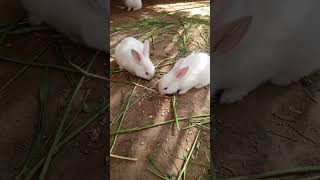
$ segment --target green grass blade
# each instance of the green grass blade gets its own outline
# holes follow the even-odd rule
[[[178,131],[180,131],[179,123],[179,119],[176,108],[176,97],[174,94],[173,99],[173,104],[172,102],[173,107],[173,110],[176,123]]]
[[[49,152],[42,170],[40,174],[39,180],[45,180],[46,175],[50,164],[53,157],[54,152],[58,143],[60,140],[62,131],[66,120],[71,110],[71,108],[72,104],[76,97],[79,91],[81,86],[83,85],[85,78],[85,76],[82,76],[73,92],[71,97],[68,103],[63,115],[55,137],[52,145],[50,148]],[[97,52],[95,55],[88,66],[87,71],[91,68],[92,65],[98,54]]]
[[[131,100],[132,97],[137,86],[135,85],[132,91],[131,92],[130,96],[125,109],[124,110],[122,114],[121,119],[118,126],[117,131],[119,131],[122,125],[124,119],[129,108],[129,107]],[[110,154],[111,154],[115,145],[116,139],[117,141],[118,133],[116,133],[114,138],[113,141],[113,142],[110,149]]]
[[[186,161],[185,161],[183,166],[177,178],[177,180],[181,180],[182,177],[185,172],[190,159],[194,149],[195,149],[200,133],[200,130],[199,130],[195,139],[188,155]]]
[[[40,118],[36,132],[38,132],[33,145],[32,144],[31,150],[28,156],[24,166],[16,178],[16,180],[20,180],[24,175],[28,173],[27,171],[31,168],[30,167],[35,160],[37,160],[37,159],[41,152],[41,146],[43,142],[44,128],[44,124],[47,120],[48,116],[48,96],[49,92],[48,75],[48,69],[46,69],[46,75],[45,73],[44,79],[40,88],[40,102],[41,106],[40,113]]]

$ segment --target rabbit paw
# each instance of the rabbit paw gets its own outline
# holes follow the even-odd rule
[[[203,87],[205,86],[201,84],[194,87],[198,89]]]
[[[141,8],[133,8],[133,11],[139,10]]]
[[[247,90],[233,89],[227,89],[229,90],[224,90],[224,91],[220,99],[220,103],[223,104],[230,104],[235,102],[238,101],[242,100],[244,96],[245,96],[249,93],[248,92]]]
[[[182,89],[177,93],[181,94],[185,94],[189,89]]]

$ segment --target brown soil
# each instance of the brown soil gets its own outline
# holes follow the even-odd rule
[[[8,180],[14,178],[20,170],[30,150],[36,130],[36,124],[39,120],[40,107],[39,96],[39,88],[43,78],[44,73],[44,69],[30,67],[0,94],[0,100],[0,179]],[[82,132],[78,136],[65,146],[61,152],[56,155],[49,169],[47,179],[52,180],[70,180],[74,179],[81,180],[105,180],[107,176],[104,157],[106,152],[107,126],[102,124],[103,117],[100,117],[96,122],[92,124]],[[48,48],[38,60],[37,62],[42,63],[59,64],[68,65],[68,63],[58,56],[57,52],[46,34],[38,32],[12,36],[5,40],[5,44],[0,46],[0,57],[8,57],[22,61],[30,61],[42,49],[49,43]],[[58,101],[62,102],[65,98],[65,94],[72,89],[63,72],[55,70],[49,70],[49,78],[50,92],[48,101],[49,103],[49,116],[46,128],[45,136],[47,137],[56,129],[57,121],[57,107]],[[91,79],[90,81],[86,82],[82,88],[74,106],[73,113],[82,108],[81,103],[84,95],[89,89],[90,93],[86,101],[89,111],[101,104],[102,97],[106,96],[106,83],[100,80]],[[87,48],[76,45],[65,39],[53,42],[59,42],[64,52],[67,57],[71,56],[77,58],[72,61],[77,64],[81,64],[90,60],[95,52]],[[12,23],[24,13],[17,1],[2,1],[0,7],[1,17],[1,23]],[[25,66],[0,61],[0,88],[20,70]],[[104,63],[105,55],[101,55],[97,59],[90,72],[100,74],[105,74],[105,67]],[[71,128],[79,127],[82,121],[88,117],[88,113],[82,112]],[[79,80],[79,74],[74,76],[75,82]]]
[[[147,169],[153,167],[149,161],[148,157],[153,156],[162,172],[168,174],[177,174],[182,167],[183,161],[177,157],[182,158],[186,156],[192,145],[198,131],[197,127],[177,132],[175,123],[156,127],[137,132],[128,133],[119,135],[114,147],[112,154],[139,159],[136,161],[130,161],[111,157],[110,170],[112,180],[123,180],[127,179],[134,180],[146,179],[150,180],[155,179],[161,179]],[[112,79],[118,81],[129,82],[133,81],[145,86],[149,87],[156,92],[150,91],[142,87],[137,87],[132,98],[133,101],[146,92],[149,92],[141,101],[130,108],[126,116],[123,120],[122,129],[141,127],[174,118],[171,97],[163,97],[158,94],[157,86],[152,87],[162,75],[155,76],[151,82],[146,81],[133,76],[127,72],[122,72],[112,74]],[[144,8],[138,11],[128,12],[119,7],[123,6],[120,1],[111,5],[111,30],[129,21],[151,17],[163,17],[163,12],[168,13],[175,12],[181,16],[190,15],[187,6],[182,4],[175,4],[183,1],[173,1],[144,1]],[[185,94],[177,96],[177,111],[180,117],[208,114],[210,111],[210,89],[193,89]],[[200,176],[204,179],[208,175],[209,164],[208,157],[210,156],[209,149],[209,141],[210,139],[209,130],[203,129],[200,134],[200,146],[198,154],[192,161],[203,165],[192,164],[189,168],[186,179],[196,179]],[[151,53],[151,59],[154,63],[164,58],[168,58],[166,62],[170,62],[177,53],[177,49],[172,42],[173,38],[171,34],[161,34],[154,37],[157,43],[152,46]],[[131,92],[134,86],[121,83],[111,83],[110,97],[111,115],[111,120],[113,120],[119,111],[120,105],[124,108],[129,98]],[[133,30],[111,34],[110,38],[111,54],[113,57],[113,49],[118,42],[123,38],[138,33]],[[189,124],[188,120],[180,123],[180,127],[184,127]],[[116,124],[111,127],[111,132],[115,132],[119,124]],[[112,69],[117,69],[118,67],[111,57],[112,65]],[[111,136],[111,146],[113,141],[113,136]],[[198,6],[202,4],[199,1]]]
[[[288,87],[276,87],[269,85],[262,86],[252,93],[241,102],[231,105],[220,105],[216,112],[217,134],[213,144],[214,148],[214,157],[216,161],[217,177],[225,177],[254,174],[266,171],[284,169],[300,166],[315,165],[320,163],[320,153],[319,146],[320,126],[319,115],[320,109],[318,101],[320,100],[319,85],[316,80],[311,86],[305,86],[300,83],[294,84]],[[314,96],[316,100],[312,100],[311,96]],[[287,179],[296,179],[294,176]]]

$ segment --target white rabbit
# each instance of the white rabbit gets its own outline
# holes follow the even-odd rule
[[[75,42],[79,42],[83,43],[89,47],[97,49],[103,51],[107,51],[107,25],[106,18],[107,14],[106,9],[106,2],[103,0],[57,0],[53,1],[49,0],[22,0],[22,4],[28,13],[30,21],[33,25],[37,25],[43,22],[53,27],[58,31],[66,35]]]
[[[318,23],[320,16],[320,11],[316,8],[320,6],[320,1],[316,0],[309,0],[302,3],[300,0],[266,0],[262,1],[242,0],[241,2],[237,0],[225,0],[216,2],[217,11],[221,13],[217,17],[217,24],[216,39],[224,39],[218,36],[225,34],[228,40],[223,42],[215,41],[220,47],[212,46],[217,51],[212,53],[218,55],[213,57],[212,68],[212,81],[213,87],[217,90],[223,90],[220,100],[221,103],[232,103],[240,100],[250,92],[263,83],[270,82],[276,85],[288,85],[313,72],[320,69],[320,51],[319,46],[320,38],[319,34],[320,30],[320,23]],[[237,42],[243,37],[239,44],[230,51],[223,54],[219,52],[219,48],[224,49],[229,48],[233,45],[227,44]],[[228,34],[222,31],[230,31],[231,24],[236,25],[237,23],[238,30]],[[221,7],[225,7],[224,11]],[[252,15],[252,19],[248,18]],[[244,36],[246,29],[248,30]]]
[[[210,56],[205,53],[191,53],[190,55],[184,58],[179,59],[170,71],[161,78],[159,82],[158,87],[160,94],[172,94],[176,93],[183,94],[185,93],[193,87],[200,88],[210,84]]]
[[[132,8],[133,11],[138,10],[142,8],[142,4],[141,0],[125,0],[125,4],[128,8],[128,10],[129,12]]]
[[[116,46],[115,51],[115,59],[118,64],[120,69],[124,69],[131,73],[132,74],[145,79],[150,80],[154,76],[155,72],[155,67],[149,57],[149,41],[147,40],[144,41],[144,44],[138,40],[132,37],[126,37]]]

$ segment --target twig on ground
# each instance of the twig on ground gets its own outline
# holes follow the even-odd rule
[[[121,156],[112,154],[110,154],[110,157],[121,159],[133,161],[137,161],[138,159],[137,158],[133,158]]]
[[[317,101],[305,87],[304,90],[305,92],[311,100],[315,103],[319,103]]]
[[[315,145],[319,144],[312,139],[306,136],[301,132],[290,124],[290,122],[289,122],[284,118],[280,116],[275,113],[273,113],[273,115],[282,121],[287,124],[288,128],[289,127],[302,137],[310,142]]]
[[[84,75],[88,77],[92,77],[98,79],[105,80],[103,81],[108,81],[110,80],[106,77],[91,73],[85,70],[74,64],[70,61],[69,60],[70,65],[71,65],[76,69],[82,73]]]

